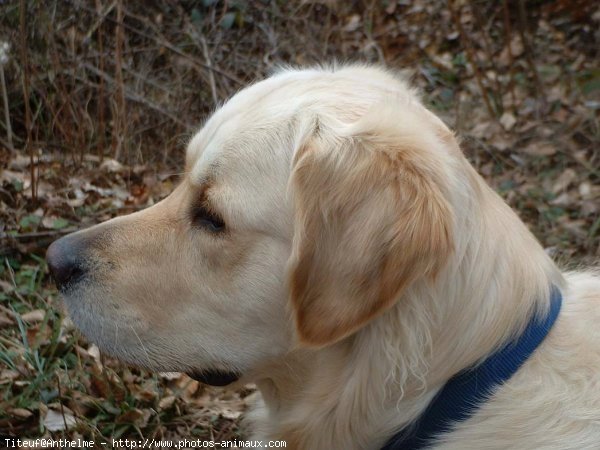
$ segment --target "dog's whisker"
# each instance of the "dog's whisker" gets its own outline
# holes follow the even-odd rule
[[[152,361],[148,352],[143,342],[140,338],[134,327],[130,324],[129,326],[132,331],[136,337],[142,349],[143,350],[148,363],[148,367],[149,369],[153,367]]]

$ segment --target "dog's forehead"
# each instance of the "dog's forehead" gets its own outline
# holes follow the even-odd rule
[[[340,89],[343,84],[354,83],[364,85],[358,76],[353,80],[343,71],[335,73],[317,69],[299,70],[293,70],[280,72],[276,75],[246,87],[236,94],[212,115],[201,130],[188,145],[188,160],[192,162],[203,152],[204,146],[216,136],[223,136],[225,130],[230,131],[235,131],[235,127],[229,126],[234,122],[239,126],[248,127],[261,122],[271,122],[279,117],[274,116],[280,114],[285,116],[287,112],[297,110],[300,103],[314,103],[331,93],[335,88]]]
[[[291,123],[294,109],[289,102],[282,102],[276,98],[276,91],[288,88],[287,84],[277,80],[267,80],[241,92],[215,113],[189,143],[186,158],[186,176],[191,185],[199,188],[210,185],[210,196],[221,212],[236,224],[266,228],[279,235],[286,226],[286,188],[290,171],[293,146],[292,140],[293,134]]]
[[[323,108],[332,108],[340,118],[356,118],[356,110],[364,111],[369,105],[391,96],[406,98],[412,97],[412,93],[402,80],[383,71],[358,66],[335,70],[319,69],[285,70],[272,77],[249,86],[238,93],[217,110],[190,142],[187,150],[186,161],[187,171],[192,173],[192,180],[202,182],[204,168],[217,164],[217,160],[226,156],[228,152],[237,152],[239,157],[257,158],[252,152],[259,150],[256,146],[248,145],[244,147],[235,143],[238,139],[247,142],[252,139],[260,141],[270,137],[276,138],[293,116],[307,110],[317,113]]]
[[[279,101],[276,96],[278,91],[294,89],[294,81],[277,77],[262,81],[243,90],[230,99],[223,107],[216,111],[199,132],[193,137],[188,146],[186,157],[186,168],[191,180],[195,184],[201,184],[216,168],[231,165],[250,164],[268,156],[272,158],[275,155],[265,155],[264,151],[268,140],[272,141],[283,138],[278,130],[285,127],[285,122],[289,119],[294,107],[290,102]]]
[[[189,143],[186,159],[186,175],[192,186],[202,186],[210,183],[212,196],[233,213],[245,215],[240,220],[253,222],[261,216],[269,218],[285,216],[287,186],[291,168],[292,155],[303,133],[302,129],[314,117],[334,116],[342,120],[352,121],[364,114],[370,106],[391,94],[406,98],[411,96],[404,84],[389,76],[361,68],[352,68],[338,71],[311,70],[285,72],[255,84],[239,92],[214,114]]]
[[[257,185],[264,179],[272,177],[274,172],[286,172],[291,156],[290,130],[282,116],[278,122],[266,126],[257,121],[240,114],[236,117],[231,117],[224,123],[219,124],[218,131],[207,139],[206,134],[212,130],[201,131],[193,140],[188,151],[188,177],[192,185],[201,186],[209,182],[213,184],[220,184],[233,181],[239,186],[248,184]]]

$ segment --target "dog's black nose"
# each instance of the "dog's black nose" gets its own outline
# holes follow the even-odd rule
[[[53,242],[48,249],[46,254],[46,258],[50,272],[55,281],[58,288],[61,289],[80,280],[84,276],[85,271],[79,239],[73,237],[69,235],[61,238]]]

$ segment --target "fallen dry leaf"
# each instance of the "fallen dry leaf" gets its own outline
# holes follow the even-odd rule
[[[566,168],[568,169],[564,170],[554,183],[552,190],[553,193],[558,193],[568,188],[577,178],[577,174],[574,169],[570,168]]]
[[[183,374],[179,372],[160,372],[159,375],[159,377],[170,381],[175,380],[181,378]]]
[[[97,345],[93,344],[92,344],[88,347],[87,351],[88,355],[92,357],[98,366],[102,366],[100,358],[100,351]]]
[[[509,65],[513,59],[517,58],[523,54],[524,48],[523,43],[520,36],[516,34],[512,39],[510,43],[510,53],[508,46],[505,46],[501,52],[498,58],[499,64],[505,67]]]
[[[0,383],[7,382],[17,379],[21,374],[18,371],[10,369],[5,369],[1,371],[0,372]]]
[[[30,410],[22,408],[13,408],[8,411],[9,413],[10,414],[16,417],[23,418],[27,418],[32,416],[33,414]]]
[[[551,144],[546,142],[534,141],[527,145],[523,150],[524,153],[534,156],[550,156],[556,154],[556,148]]]
[[[125,168],[125,166],[119,162],[114,159],[105,159],[100,166],[100,169],[108,172],[112,172],[114,173],[123,171]]]
[[[66,429],[76,424],[76,419],[65,406],[64,411],[57,411],[53,409],[48,409],[43,421],[44,426],[50,431],[61,431]]]
[[[31,323],[40,322],[44,319],[46,312],[42,309],[37,309],[28,312],[21,315],[21,319],[25,322]]]
[[[13,319],[7,314],[1,311],[0,312],[0,328],[6,327],[8,326],[12,326],[14,323]]]
[[[165,410],[163,409],[168,409],[173,405],[175,401],[175,397],[171,395],[169,396],[163,397],[159,402],[159,408]]]
[[[240,417],[242,413],[241,411],[233,410],[228,408],[224,408],[220,413],[221,416],[227,419],[235,420],[239,418]]]
[[[516,117],[511,113],[509,112],[504,112],[500,119],[500,122],[504,129],[508,131],[512,129],[516,123],[517,121]]]
[[[136,424],[139,420],[143,418],[144,414],[141,410],[135,408],[127,411],[116,418],[115,423],[125,423]]]

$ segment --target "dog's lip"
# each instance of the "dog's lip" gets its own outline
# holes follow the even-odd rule
[[[61,294],[66,294],[71,291],[81,282],[88,278],[83,270],[77,269],[72,276],[72,278],[65,284],[58,286],[58,289]]]
[[[241,376],[238,372],[211,369],[207,370],[196,370],[187,372],[188,376],[199,382],[213,386],[220,386],[220,387],[228,385],[238,380]]]

